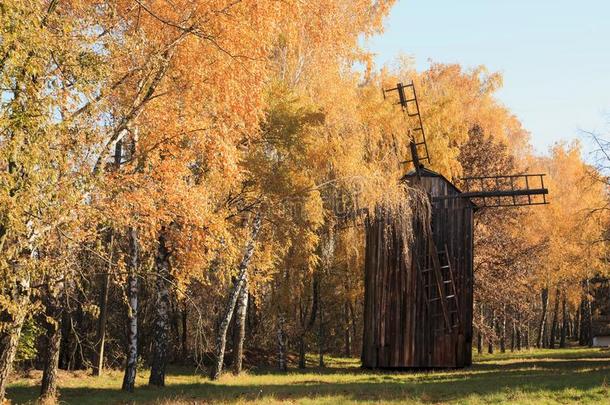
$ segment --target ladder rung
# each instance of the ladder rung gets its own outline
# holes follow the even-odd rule
[[[427,301],[429,302],[433,302],[438,301],[442,298],[440,297],[433,297],[435,298],[431,298]],[[455,297],[456,296],[453,295],[445,297],[445,299],[451,299]]]

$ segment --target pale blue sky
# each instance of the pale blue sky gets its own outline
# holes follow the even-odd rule
[[[379,65],[392,61],[400,53],[414,56],[419,69],[427,68],[429,59],[438,62],[457,62],[468,67],[482,64],[504,75],[504,87],[499,93],[499,99],[517,115],[532,135],[532,143],[538,152],[546,152],[549,146],[561,139],[581,138],[590,151],[591,140],[579,130],[608,132],[610,117],[610,0],[513,0],[509,1],[491,0],[399,0],[387,21],[385,33],[368,41],[368,48],[377,54],[376,60]]]

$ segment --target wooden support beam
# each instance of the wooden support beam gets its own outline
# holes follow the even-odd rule
[[[478,198],[501,197],[526,196],[543,195],[548,194],[548,189],[544,188],[539,188],[541,189],[503,190],[480,191],[466,192],[457,195],[437,196],[434,197],[435,200],[439,200],[459,198]]]

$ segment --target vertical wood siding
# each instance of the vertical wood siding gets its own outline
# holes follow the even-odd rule
[[[368,219],[366,225],[365,292],[364,327],[362,361],[364,368],[457,368],[471,365],[473,285],[473,205],[466,199],[455,198],[437,201],[432,204],[432,222],[433,238],[438,251],[448,249],[459,305],[459,326],[451,331],[437,331],[445,325],[442,317],[433,317],[425,296],[423,275],[417,270],[428,267],[427,239],[424,235],[425,224],[420,223],[417,215],[413,216],[413,241],[406,240],[401,228],[401,221],[394,217],[394,213],[379,208],[376,215]],[[421,185],[432,197],[457,194],[458,190],[442,177],[429,175],[421,177]]]

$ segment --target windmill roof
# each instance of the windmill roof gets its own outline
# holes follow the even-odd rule
[[[420,170],[420,175],[423,177],[435,177],[440,178],[450,185],[458,194],[463,192],[452,182],[446,178],[446,177],[439,173],[431,170],[423,166]],[[416,171],[413,169],[403,176],[403,180],[406,180],[408,178],[412,178],[417,175]]]
[[[437,172],[431,170],[422,166],[420,169],[420,176],[425,177],[432,178],[430,177],[438,178],[445,182],[449,188],[453,190],[457,194],[462,194],[462,192],[456,185],[441,174]],[[415,170],[413,169],[403,176],[401,180],[406,181],[416,177],[417,174]],[[466,199],[473,207],[476,211],[479,207],[470,199]]]

